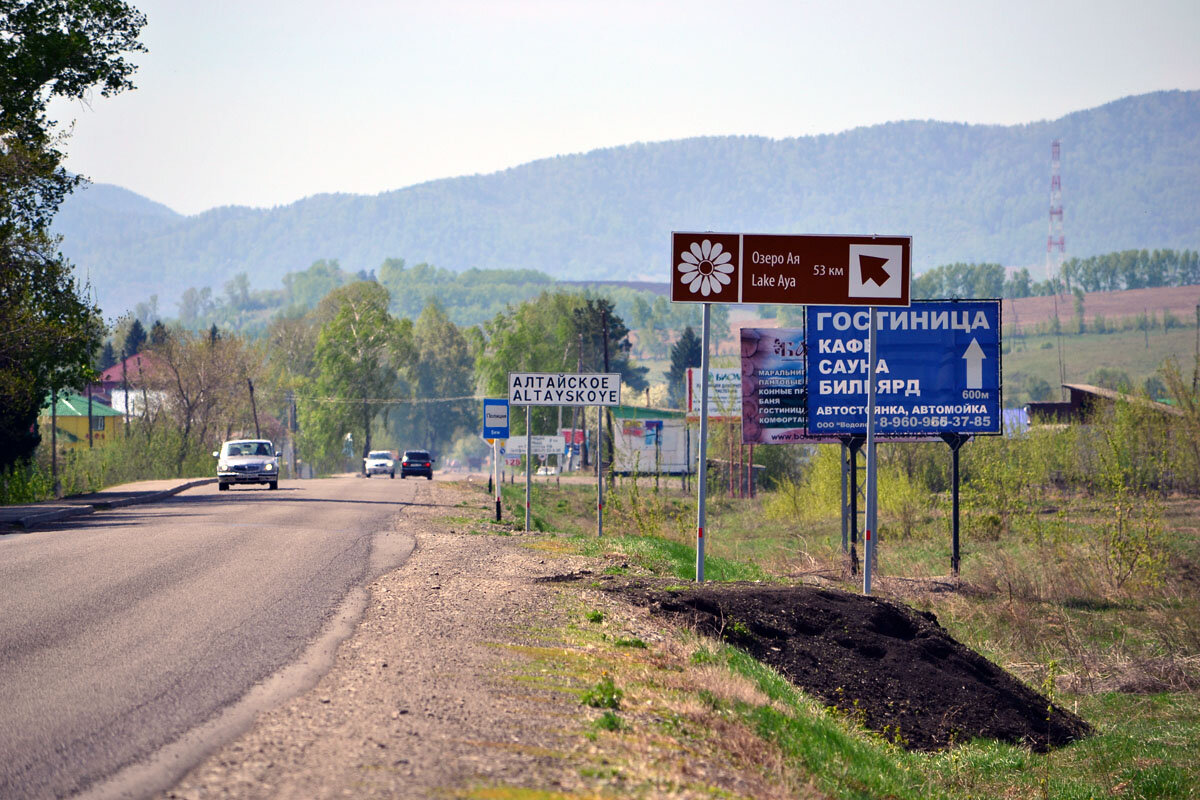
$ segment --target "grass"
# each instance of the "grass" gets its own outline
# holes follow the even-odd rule
[[[554,632],[563,646],[523,651],[527,672],[542,684],[587,696],[607,677],[622,694],[614,707],[581,721],[577,733],[591,744],[571,757],[583,786],[570,797],[638,796],[896,798],[1196,798],[1200,780],[1200,611],[1195,582],[1200,556],[1197,503],[1172,499],[1164,504],[1169,567],[1153,585],[1116,589],[1086,537],[1035,534],[1026,518],[1016,519],[1010,531],[988,538],[964,528],[961,584],[949,579],[948,518],[936,506],[905,535],[882,527],[876,590],[932,612],[953,635],[1037,688],[1048,687],[1059,705],[1076,711],[1093,725],[1096,735],[1047,754],[989,741],[964,742],[942,753],[912,753],[896,745],[903,732],[882,735],[862,729],[853,717],[828,710],[777,673],[737,649],[697,639],[686,631],[654,636],[615,601],[590,596],[576,618],[587,622]],[[534,505],[545,532],[522,543],[546,553],[591,556],[615,574],[669,576],[685,588],[694,576],[694,505],[677,493],[650,494],[643,486],[639,493],[620,483],[611,496],[604,538],[594,536],[594,487],[535,486]],[[768,520],[758,501],[711,500],[706,576],[711,580],[776,580],[815,575],[854,591],[858,587],[845,573],[837,519]],[[1104,510],[1087,497],[1054,499],[1062,514],[1084,531],[1102,519]]]

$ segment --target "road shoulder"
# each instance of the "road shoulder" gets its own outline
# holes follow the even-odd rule
[[[469,535],[443,516],[467,495],[461,489],[432,483],[432,503],[410,507],[396,519],[397,528],[416,537],[416,550],[404,566],[370,583],[368,607],[354,634],[340,645],[332,668],[311,690],[258,717],[251,729],[210,756],[162,796],[172,798],[255,797],[426,797],[452,788],[491,783],[553,785],[562,766],[563,731],[581,712],[577,696],[552,687],[542,688],[513,680],[506,665],[513,660],[512,649],[539,644],[537,631],[561,628],[568,613],[560,586],[535,579],[578,568],[577,559],[550,556],[521,546],[521,536]]]

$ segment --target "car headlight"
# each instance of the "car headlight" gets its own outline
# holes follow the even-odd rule
[[[264,465],[265,472],[266,471],[272,471],[276,468],[275,467],[274,463],[269,462]]]

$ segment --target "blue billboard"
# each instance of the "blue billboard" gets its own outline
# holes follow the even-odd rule
[[[944,433],[997,434],[1002,432],[1001,373],[1001,317],[999,300],[967,301],[914,301],[910,307],[877,309],[876,432],[885,436],[918,436]],[[808,434],[813,437],[865,434],[867,418],[868,345],[870,310],[862,307],[809,307],[806,315]]]

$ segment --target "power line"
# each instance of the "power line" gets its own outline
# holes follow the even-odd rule
[[[484,399],[484,395],[478,395],[438,398],[364,398],[319,397],[296,395],[297,402],[335,403],[350,404],[389,405],[415,405],[472,401],[480,401]],[[277,399],[286,399],[286,395],[265,395]],[[260,392],[259,396],[263,396]]]

